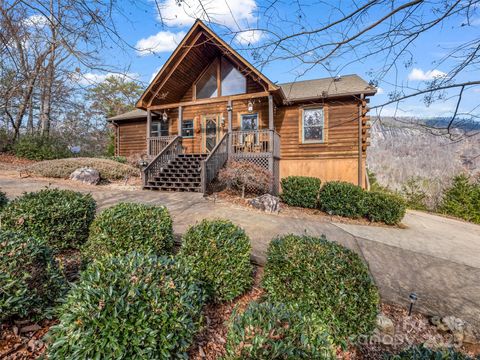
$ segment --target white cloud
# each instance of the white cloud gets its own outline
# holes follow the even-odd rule
[[[455,104],[447,103],[434,103],[429,106],[414,104],[402,104],[398,107],[390,105],[383,108],[376,109],[372,111],[372,115],[377,115],[391,117],[402,117],[423,118],[442,117],[451,116],[453,113],[455,108]]]
[[[161,69],[163,67],[158,67],[152,74],[150,78],[149,83],[151,83],[154,79],[155,77]]]
[[[265,36],[265,35],[262,31],[256,30],[244,30],[246,31],[239,32],[235,37],[235,41],[241,45],[249,45],[257,43],[262,40]]]
[[[161,31],[156,34],[143,39],[139,40],[136,45],[137,53],[142,56],[150,55],[155,53],[164,52],[169,52],[174,50],[178,45],[185,35],[185,32],[181,31],[182,32],[175,33],[168,31]]]
[[[417,68],[415,68],[408,74],[408,79],[414,81],[429,81],[444,77],[446,76],[446,73],[436,69],[432,70],[429,70],[425,72],[421,69]]]
[[[383,88],[379,87],[377,87],[377,93],[376,93],[377,95],[381,94],[385,94],[383,93],[385,92]]]
[[[193,24],[197,18],[207,21],[236,28],[238,28],[238,24],[245,24],[256,19],[255,13],[257,6],[255,0],[183,0],[179,5],[177,0],[164,0],[159,3],[160,12],[158,16],[163,22],[169,26],[187,26]]]
[[[24,24],[31,27],[35,26],[39,27],[43,27],[49,24],[49,23],[48,19],[45,16],[38,14],[34,15],[32,15],[24,20],[23,21]]]
[[[108,77],[112,76],[121,78],[129,80],[134,80],[139,78],[139,74],[133,73],[120,74],[114,73],[95,73],[87,72],[89,73],[76,74],[72,77],[72,81],[73,81],[85,86],[97,84],[103,82]]]

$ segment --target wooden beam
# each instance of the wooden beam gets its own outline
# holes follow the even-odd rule
[[[232,135],[231,135],[233,127],[232,120],[232,115],[233,111],[232,102],[233,101],[229,100],[227,102],[227,117],[228,125],[227,123],[229,136],[228,139],[228,151],[231,152],[232,146]]]
[[[270,95],[268,95],[268,107],[269,125],[269,130],[274,130],[274,118],[273,109],[274,105],[273,101],[273,97],[270,93]]]
[[[151,110],[149,109],[147,109],[147,122],[146,131],[147,149],[147,155],[149,156],[151,155],[150,142],[149,137],[150,139],[151,123],[151,119],[152,121],[151,114]]]
[[[180,106],[199,105],[220,102],[225,102],[229,100],[233,101],[238,100],[250,99],[251,98],[268,97],[270,92],[257,92],[255,93],[250,93],[238,95],[229,96],[212,98],[206,99],[201,99],[194,101],[183,102],[167,104],[163,105],[153,105],[149,107],[152,111],[157,110],[162,110],[166,109],[173,108]]]
[[[177,127],[178,135],[181,136],[182,132],[182,128],[183,114],[183,110],[182,106],[179,106],[178,109],[178,122]]]

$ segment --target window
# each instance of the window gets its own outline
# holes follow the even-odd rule
[[[258,115],[259,114],[256,113],[252,114],[242,114],[241,117],[241,130],[244,131],[249,131],[258,130]]]
[[[155,121],[151,123],[151,129],[150,136],[153,137],[168,136],[169,134],[168,126],[168,122]]]
[[[217,81],[217,71],[218,61],[213,62],[198,81],[196,85],[196,99],[202,99],[216,97],[218,96]]]
[[[224,96],[246,93],[246,78],[242,75],[240,71],[235,68],[229,61],[222,57],[221,62],[221,95]]]
[[[194,135],[194,129],[193,120],[183,120],[182,123],[182,137],[193,137]]]
[[[302,119],[302,143],[324,143],[324,113],[323,108],[316,108],[314,109],[304,109]]]

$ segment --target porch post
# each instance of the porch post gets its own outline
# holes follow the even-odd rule
[[[270,93],[270,95],[268,95],[268,108],[269,114],[268,112],[269,118],[269,130],[274,130],[274,123],[273,104],[273,97]]]
[[[233,127],[232,120],[232,113],[233,111],[232,102],[233,101],[229,100],[227,102],[227,111],[228,131],[228,155],[230,156],[232,148],[232,131]]]
[[[179,106],[178,109],[178,124],[177,132],[180,137],[182,133],[182,128],[183,114],[183,110],[182,106]]]
[[[147,149],[147,155],[150,156],[151,154],[150,134],[151,126],[151,113],[150,109],[147,109],[147,120],[146,131]]]

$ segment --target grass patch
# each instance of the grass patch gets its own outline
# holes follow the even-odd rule
[[[69,178],[70,174],[77,169],[83,167],[89,167],[98,170],[102,179],[111,180],[121,180],[128,176],[139,176],[139,170],[129,165],[120,163],[114,160],[94,158],[65,158],[67,159],[50,160],[42,161],[28,166],[24,169],[28,174],[45,177],[56,178]]]

